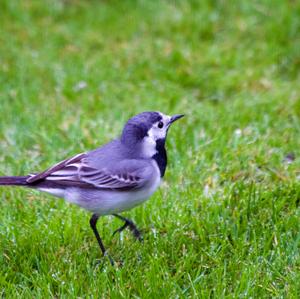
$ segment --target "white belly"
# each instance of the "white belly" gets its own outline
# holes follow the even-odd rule
[[[156,191],[159,186],[161,181],[159,169],[158,168],[156,162],[154,162],[155,166],[157,169],[157,173],[149,183],[144,187],[140,189],[127,191],[104,190],[71,188],[65,191],[64,198],[68,201],[77,204],[83,208],[88,210],[99,215],[107,215],[115,213],[119,213],[126,210],[130,209],[144,202]]]

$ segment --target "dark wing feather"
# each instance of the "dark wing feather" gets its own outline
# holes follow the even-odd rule
[[[27,183],[38,183],[44,180],[63,186],[73,187],[80,187],[106,189],[114,189],[125,190],[142,187],[153,174],[154,169],[151,163],[142,160],[128,159],[118,163],[115,163],[110,170],[106,168],[97,169],[91,165],[86,158],[87,154],[83,153],[58,163],[52,167],[38,174],[33,175],[27,179]]]
[[[50,168],[40,173],[36,174],[30,176],[27,180],[28,183],[32,183],[37,182],[41,180],[45,179],[51,175],[55,175],[55,173],[59,173],[59,171],[70,169],[70,168],[75,167],[74,164],[77,163],[81,163],[82,159],[86,157],[86,153],[82,153],[62,161],[56,164]]]
[[[80,180],[101,189],[129,189],[139,187],[141,187],[144,179],[136,174],[136,170],[131,173],[126,170],[121,168],[117,169],[110,174],[106,169],[98,170],[94,168],[87,166],[83,166],[79,172],[79,176]]]

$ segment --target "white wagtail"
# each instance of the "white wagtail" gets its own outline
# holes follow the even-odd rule
[[[101,147],[89,152],[79,154],[56,164],[52,167],[40,173],[23,176],[10,176],[0,177],[0,185],[22,186],[37,189],[65,199],[69,202],[74,203],[93,213],[90,219],[90,225],[96,237],[103,255],[105,255],[106,251],[96,227],[99,216],[108,215],[113,215],[124,221],[124,225],[113,233],[120,232],[128,226],[137,239],[141,238],[140,232],[132,221],[118,214],[119,213],[132,208],[148,199],[158,188],[167,166],[167,156],[165,145],[168,129],[173,122],[184,116],[180,114],[172,116],[165,115],[160,112],[143,112],[129,119],[123,129],[121,137],[110,142]]]

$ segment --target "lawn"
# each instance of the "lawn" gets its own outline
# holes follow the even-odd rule
[[[112,267],[107,259],[102,257],[88,221],[90,214],[61,200],[35,191],[18,188],[0,188],[0,295],[4,298],[294,298],[300,298],[300,33],[300,5],[298,1],[138,1],[134,0],[114,1],[79,0],[33,1],[2,0],[0,7],[0,175],[19,175],[42,170],[63,159],[101,145],[118,135],[127,119],[137,113],[147,110],[159,110],[168,114],[183,113],[187,116],[171,128],[167,144],[169,163],[163,185],[146,204],[123,214],[135,221],[143,231],[144,243],[136,242],[128,230],[112,238],[112,232],[121,225],[119,220],[109,216],[99,219],[98,230],[117,266]]]

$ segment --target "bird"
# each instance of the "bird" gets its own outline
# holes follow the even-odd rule
[[[0,186],[19,186],[36,189],[64,199],[68,202],[75,204],[92,213],[90,220],[90,226],[93,231],[103,256],[108,256],[112,266],[115,262],[108,254],[96,226],[99,218],[106,215],[113,215],[125,223],[113,233],[122,232],[127,226],[138,240],[142,240],[140,232],[133,221],[120,215],[121,212],[131,209],[147,200],[158,188],[165,174],[167,162],[166,140],[169,128],[176,121],[185,115],[179,114],[170,116],[158,111],[146,111],[138,114],[130,118],[126,123],[119,137],[96,149],[75,155],[58,163],[42,172],[29,174],[24,176],[0,176]]]

